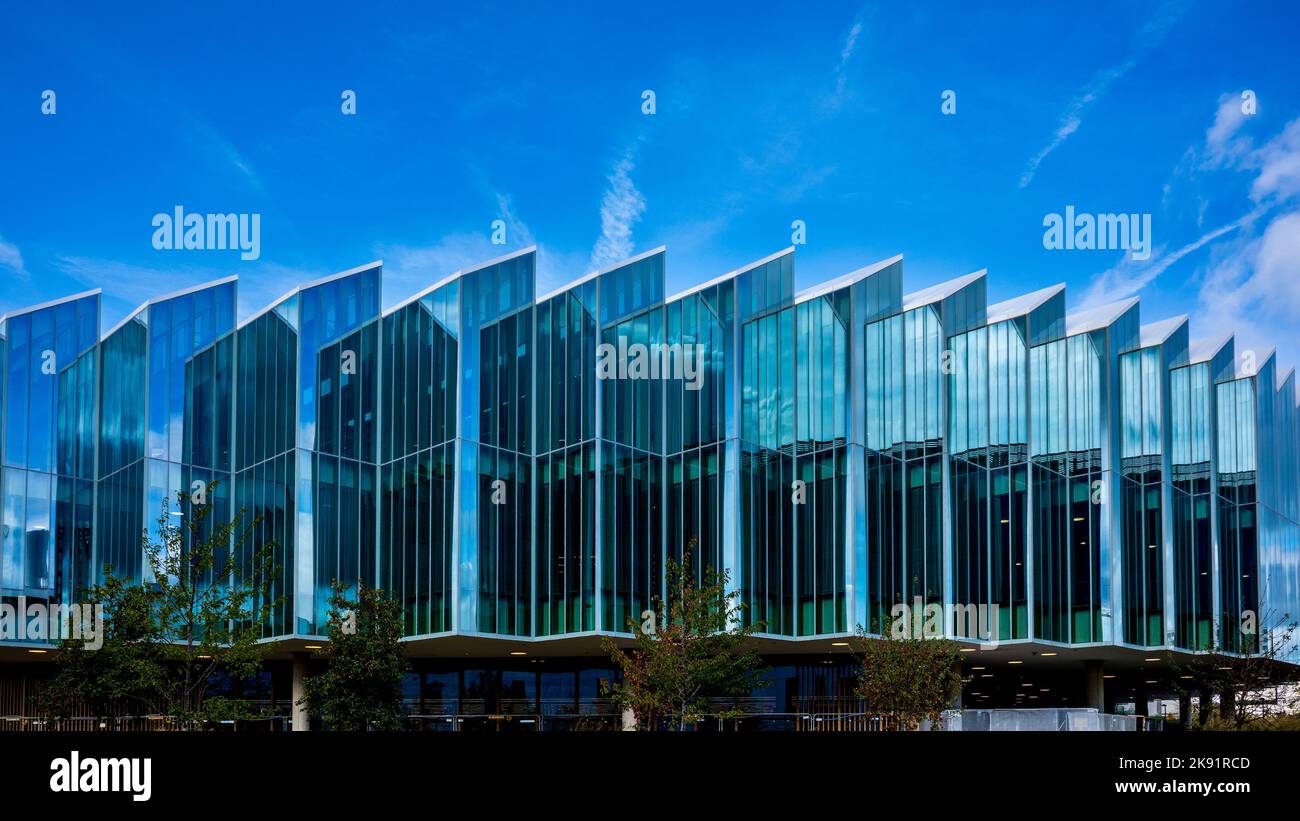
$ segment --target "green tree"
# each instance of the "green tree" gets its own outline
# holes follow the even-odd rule
[[[244,526],[242,511],[226,522],[215,517],[212,502],[218,482],[207,486],[201,503],[179,492],[177,514],[165,500],[158,521],[158,542],[151,542],[147,532],[141,538],[151,577],[145,582],[116,575],[111,567],[105,567],[102,581],[85,592],[85,601],[103,608],[103,643],[99,649],[88,649],[82,640],[63,640],[55,654],[56,674],[42,695],[44,706],[57,716],[68,716],[80,708],[101,715],[116,713],[166,715],[188,726],[212,720],[253,717],[256,713],[246,702],[208,693],[221,681],[241,681],[260,671],[264,650],[257,640],[276,603],[270,594],[277,571],[272,542],[244,558],[244,544],[261,517]]]
[[[932,729],[939,728],[942,712],[956,699],[962,685],[959,647],[956,642],[941,638],[912,637],[911,631],[894,631],[887,621],[878,638],[869,635],[859,625],[855,651],[861,666],[855,694],[866,702],[868,710],[903,729],[916,729],[922,721],[929,719]]]
[[[356,599],[349,598],[343,585],[336,581],[333,586],[327,633],[330,640],[324,655],[328,662],[327,671],[306,680],[304,701],[309,711],[320,716],[329,728],[348,731],[400,729],[404,711],[401,684],[409,664],[400,642],[403,622],[401,603],[380,589],[359,586]]]
[[[763,684],[767,669],[753,647],[752,634],[762,628],[760,623],[742,626],[743,607],[738,591],[727,592],[728,574],[706,566],[698,582],[692,572],[689,547],[681,563],[669,559],[666,568],[668,601],[655,596],[652,617],[628,623],[635,645],[627,651],[606,636],[601,645],[622,671],[622,682],[606,686],[610,698],[620,709],[632,711],[638,727],[654,729],[666,722],[668,727],[683,731],[707,715],[729,717],[741,714],[737,702]]]

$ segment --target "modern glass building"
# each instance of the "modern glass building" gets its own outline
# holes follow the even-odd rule
[[[675,295],[667,295],[663,247],[539,295],[532,248],[450,276],[387,311],[380,311],[381,264],[373,263],[298,287],[257,315],[237,323],[235,277],[153,300],[101,335],[99,291],[12,313],[0,320],[1,595],[4,601],[72,601],[106,569],[149,581],[141,534],[154,533],[164,500],[201,482],[222,515],[262,516],[245,554],[275,541],[280,606],[262,629],[280,659],[320,642],[332,582],[380,586],[402,600],[411,653],[422,661],[412,697],[460,704],[487,689],[539,700],[553,684],[563,701],[591,689],[590,670],[572,659],[599,655],[599,635],[624,634],[663,591],[666,560],[725,569],[770,657],[784,656],[791,682],[824,680],[796,665],[842,664],[848,635],[894,629],[901,617],[939,612],[938,627],[991,665],[1020,662],[1081,671],[1075,702],[1123,698],[1152,653],[1257,652],[1284,618],[1300,614],[1300,423],[1293,370],[1281,371],[1272,352],[1240,350],[1231,335],[1194,340],[1186,317],[1143,323],[1137,298],[1071,313],[1061,284],[990,306],[985,271],[905,294],[900,256],[796,292],[792,248]],[[444,657],[503,658],[514,652],[519,664],[471,670]],[[524,661],[570,664],[550,686]],[[7,659],[34,645],[11,639]]]

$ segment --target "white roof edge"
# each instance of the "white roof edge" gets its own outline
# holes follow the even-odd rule
[[[1162,344],[1181,327],[1190,323],[1189,315],[1183,314],[1142,324],[1139,329],[1139,345],[1144,348]]]
[[[680,300],[692,294],[740,275],[746,272],[767,264],[781,257],[794,252],[793,245],[741,266],[728,272],[699,283],[690,286],[665,298],[665,302],[671,302]]]
[[[1095,330],[1111,325],[1121,316],[1135,305],[1140,304],[1140,299],[1137,295],[1072,312],[1066,311],[1066,335],[1070,336]]]
[[[449,281],[454,278],[464,276],[530,253],[536,253],[538,245],[534,244],[507,253],[491,259],[457,271],[439,282]]]
[[[650,257],[657,254],[666,252],[667,246],[662,244],[648,250],[632,256],[593,272],[596,277],[610,272]]]
[[[129,322],[137,317],[151,304],[147,301],[133,310],[113,326],[101,335],[100,339],[101,343],[115,333]]]
[[[43,302],[38,304],[18,308],[0,315],[0,322],[19,316],[61,304],[95,295],[102,295],[102,288],[94,288],[89,290]]]
[[[1059,283],[989,305],[986,309],[986,323],[990,324],[1025,315],[1040,307],[1053,297],[1067,289],[1065,283]]]
[[[342,271],[324,276],[314,280],[298,285],[294,290],[300,291],[319,286],[376,267],[382,267],[383,263],[382,260],[376,260]]]
[[[236,329],[237,330],[241,329],[255,320],[271,311],[301,291],[303,286],[296,286],[290,290],[238,323]]]
[[[983,277],[987,277],[987,267],[973,272],[938,283],[904,295],[902,299],[902,307],[904,311],[930,304],[940,301]]]
[[[809,300],[865,279],[902,261],[904,254],[897,254],[889,258],[862,267],[824,282],[813,285],[795,294],[793,302],[798,303]]]
[[[404,299],[387,309],[381,311],[381,317],[386,317],[400,310],[460,278],[462,272],[458,271],[444,277],[431,285]]]
[[[1265,348],[1262,356],[1258,356],[1255,360],[1253,369],[1248,373],[1244,370],[1241,357],[1238,357],[1234,363],[1234,378],[1238,379],[1258,376],[1259,372],[1266,364],[1271,359],[1275,358],[1277,352],[1275,347]]]
[[[377,267],[382,267],[383,261],[379,259],[297,285],[243,320],[237,323],[236,330],[240,329],[269,312],[299,292],[328,283],[335,280]]]
[[[1229,332],[1219,336],[1198,338],[1189,342],[1189,364],[1211,361],[1229,342],[1235,341],[1235,333]]]
[[[602,268],[588,273],[560,285],[545,293],[535,297],[534,303],[539,304],[554,297],[610,272],[666,251],[666,244],[655,247]]]
[[[535,296],[534,304],[539,304],[572,289],[582,285],[598,277],[601,273],[593,271],[578,278],[562,284],[543,294]]]
[[[238,280],[238,275],[234,274],[185,288],[160,296],[151,298],[144,303],[146,305],[152,305],[178,298],[207,288],[214,287],[234,281]]]
[[[233,282],[237,282],[239,277],[236,273],[228,276],[193,285],[167,294],[148,299],[111,328],[101,335],[100,339],[102,342],[150,306],[181,297],[202,290]]]
[[[390,307],[381,311],[381,317],[390,315],[431,293],[464,276],[530,253],[535,253],[538,249],[538,245],[534,244],[499,256],[484,262],[474,264],[472,267],[459,269],[445,276],[423,289],[407,297]]]

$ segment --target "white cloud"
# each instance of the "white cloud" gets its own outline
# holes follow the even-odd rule
[[[1251,196],[1257,203],[1271,198],[1281,201],[1300,193],[1300,117],[1291,121],[1281,133],[1251,155],[1249,162],[1251,166],[1258,169],[1258,175],[1252,186]]]
[[[0,269],[24,281],[30,281],[30,275],[26,270],[22,256],[17,246],[4,240],[0,236]]]
[[[1300,311],[1300,211],[1290,211],[1274,218],[1259,237],[1239,242],[1212,266],[1199,291],[1198,308],[1193,318],[1200,327],[1237,333],[1238,348],[1261,350],[1277,346],[1282,361],[1292,363],[1300,356],[1300,345],[1296,343],[1295,318]]]
[[[1097,72],[1068,103],[1060,118],[1051,138],[1046,145],[1029,160],[1019,182],[1021,189],[1029,185],[1043,161],[1081,127],[1085,113],[1094,103],[1108,92],[1111,86],[1131,70],[1143,56],[1157,46],[1182,15],[1186,5],[1180,2],[1165,4],[1156,15],[1140,29],[1127,56],[1120,62]]]
[[[1235,137],[1246,120],[1239,96],[1229,93],[1221,96],[1213,124],[1206,131],[1203,165],[1216,166],[1231,163],[1243,153],[1248,145],[1248,138]]]
[[[631,173],[635,166],[633,158],[634,148],[630,148],[616,164],[613,171],[607,178],[607,186],[600,206],[601,234],[594,246],[591,257],[591,268],[598,270],[621,261],[633,255],[634,248],[632,230],[634,225],[639,222],[646,208],[646,201],[631,179]]]
[[[1164,246],[1157,248],[1151,259],[1139,261],[1126,254],[1119,264],[1095,276],[1084,295],[1081,305],[1087,307],[1104,304],[1136,294],[1157,278],[1166,270],[1178,261],[1209,243],[1257,219],[1263,210],[1257,209],[1238,220],[1209,232],[1169,254],[1164,253]]]

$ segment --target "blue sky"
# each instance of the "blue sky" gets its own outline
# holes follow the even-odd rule
[[[536,242],[543,289],[626,255],[667,244],[670,293],[788,246],[793,219],[807,223],[807,244],[795,253],[800,287],[902,252],[908,291],[987,266],[991,302],[1064,281],[1072,308],[1139,293],[1145,322],[1187,312],[1195,338],[1235,327],[1247,346],[1278,345],[1285,365],[1300,358],[1300,48],[1300,12],[1284,3],[908,3],[695,3],[237,4],[76,7],[48,1],[5,11],[0,39],[0,311],[102,285],[106,329],[147,297],[237,272],[242,315],[252,313],[297,283],[376,259],[385,260],[384,304],[390,305],[461,267]],[[188,211],[261,214],[261,258],[242,262],[237,251],[155,251],[151,219],[179,205]],[[1046,250],[1043,219],[1069,205],[1082,212],[1151,214],[1152,255],[1138,262],[1119,250]],[[505,249],[488,240],[496,218],[508,224]],[[340,113],[344,89],[357,92],[356,116]],[[57,93],[54,116],[40,112],[45,88]],[[941,93],[956,92],[956,115],[941,113]],[[645,89],[656,92],[656,114],[641,113]],[[1255,114],[1241,113],[1242,91],[1255,94]]]

